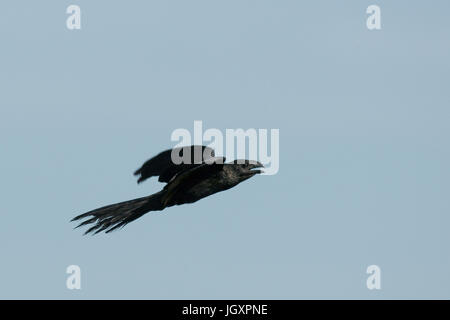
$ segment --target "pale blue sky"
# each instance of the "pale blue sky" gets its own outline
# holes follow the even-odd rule
[[[200,1],[2,1],[0,8],[0,195],[0,249],[0,298],[256,298],[450,298],[450,196],[449,105],[450,51],[448,15],[450,7],[449,1],[268,1],[264,0]],[[74,216],[99,206],[147,195],[163,187],[153,179],[138,186],[132,172],[151,156],[172,145],[169,135],[177,128],[192,129],[194,120],[202,120],[205,128],[280,128],[280,170],[277,175],[256,177],[231,190],[188,205],[145,216],[117,233],[86,238],[68,222]],[[382,31],[368,31],[365,25],[366,9],[369,4],[381,5]],[[82,11],[82,31],[66,30],[66,6],[78,3]],[[67,265],[78,264],[82,271],[82,290],[72,292],[65,287]],[[382,270],[381,291],[367,290],[365,269],[372,264],[378,264]]]

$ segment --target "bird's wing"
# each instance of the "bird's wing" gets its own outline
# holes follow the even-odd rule
[[[214,158],[220,160],[211,164],[205,164],[199,165],[195,167],[181,172],[176,175],[164,188],[165,193],[161,200],[162,204],[165,206],[169,206],[175,204],[173,200],[177,198],[177,193],[187,190],[193,186],[206,179],[210,177],[214,174],[222,170],[226,158],[220,157],[222,158]]]
[[[204,146],[192,146],[182,147],[167,150],[162,152],[145,162],[134,174],[139,176],[138,183],[139,183],[153,176],[159,176],[159,182],[168,182],[178,173],[201,165],[204,161],[214,157],[214,149]],[[176,164],[172,162],[172,152],[173,152],[181,157],[188,152],[191,156],[190,163],[186,163]],[[202,154],[200,159],[195,159],[194,154],[198,152]]]

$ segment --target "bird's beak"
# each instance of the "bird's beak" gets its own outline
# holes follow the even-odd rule
[[[259,162],[257,162],[249,164],[249,169],[252,174],[259,174],[264,172],[264,171],[257,168],[264,168],[264,166],[263,164]]]

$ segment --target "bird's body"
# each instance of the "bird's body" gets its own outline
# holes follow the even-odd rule
[[[223,163],[225,158],[215,158],[213,150],[203,146],[189,146],[165,151],[147,161],[141,168],[136,171],[134,175],[140,175],[138,183],[152,176],[159,176],[159,181],[168,182],[162,190],[149,196],[123,202],[103,207],[75,217],[73,220],[88,218],[78,226],[96,223],[85,232],[92,232],[97,233],[103,231],[109,232],[123,226],[150,211],[159,211],[171,206],[192,203],[211,195],[231,188],[262,171],[252,169],[264,167],[258,162],[246,160],[239,160],[229,163]],[[201,152],[200,157],[196,157],[196,161],[186,163],[174,164],[170,156],[179,151],[183,154]]]

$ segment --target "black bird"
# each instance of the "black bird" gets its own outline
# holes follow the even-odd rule
[[[229,189],[263,171],[256,169],[264,166],[260,162],[247,160],[237,160],[224,164],[225,158],[221,157],[214,157],[213,149],[203,146],[190,146],[166,150],[146,162],[134,174],[139,176],[138,183],[157,175],[160,182],[167,182],[162,190],[152,195],[102,207],[77,216],[70,221],[87,218],[77,228],[84,225],[93,224],[84,234],[91,233],[95,234],[103,231],[107,233],[121,227],[151,211],[159,211],[171,206],[192,203],[215,193]],[[183,162],[176,164],[172,161],[173,153],[183,158]]]

